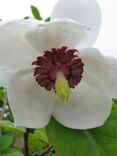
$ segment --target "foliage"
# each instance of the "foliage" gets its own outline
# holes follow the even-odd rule
[[[0,139],[0,150],[1,152],[4,151],[10,147],[13,142],[13,138],[10,136],[4,135],[6,136],[2,136]]]
[[[37,129],[33,132],[35,133],[31,133],[30,132],[28,145],[30,152],[31,153],[40,152],[38,151],[42,150],[46,148],[48,144],[48,140],[46,135],[45,130],[41,129]]]
[[[11,147],[13,143],[13,138],[11,136],[5,135],[6,136],[2,136],[0,139],[0,155],[3,156],[23,156],[23,154],[18,150],[14,148],[11,148]]]
[[[54,119],[52,119],[47,128],[47,135],[51,144],[54,146],[58,154],[58,155],[63,156],[73,156],[71,155],[78,156],[87,156],[87,152],[89,156],[116,156],[117,154],[117,130],[117,107],[114,103],[113,107],[112,112],[109,118],[105,124],[101,127],[89,130],[75,130],[67,128],[66,128],[61,125]]]
[[[52,17],[49,17],[45,19],[45,22],[50,22],[51,18]]]
[[[0,108],[3,104],[3,103],[5,92],[6,90],[2,87],[0,87]]]
[[[35,19],[40,20],[42,20],[42,18],[40,14],[40,12],[36,7],[32,5],[31,8],[32,13]]]
[[[32,14],[34,18],[40,21],[42,20],[46,22],[50,22],[51,18],[52,17],[48,17],[44,20],[42,17],[38,8],[32,5],[31,8]],[[28,16],[24,18],[26,19],[30,18],[28,17]]]
[[[1,128],[5,131],[13,133],[17,135],[23,136],[23,135],[25,132],[25,128],[21,127],[15,127],[13,123],[9,121],[3,120],[4,121],[0,121],[0,128]]]
[[[23,156],[23,153],[22,153],[18,150],[14,148],[9,148],[0,154],[2,155],[0,156]]]

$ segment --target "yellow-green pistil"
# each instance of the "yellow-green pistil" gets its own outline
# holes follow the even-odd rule
[[[67,103],[70,96],[71,90],[70,92],[70,87],[67,80],[65,78],[63,74],[62,73],[58,73],[57,76],[57,78],[55,84],[55,88],[56,94],[63,102]]]

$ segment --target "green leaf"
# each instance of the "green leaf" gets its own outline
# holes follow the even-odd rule
[[[35,133],[30,133],[29,137],[28,146],[30,150],[30,153],[34,153],[39,152],[39,151],[44,149],[47,145],[47,140],[48,142],[47,137],[43,129],[37,129],[33,132]]]
[[[37,129],[36,128],[35,133],[39,138],[41,140],[44,142],[48,143],[48,138],[47,137],[45,128],[40,128],[42,129]]]
[[[24,19],[30,19],[32,17],[28,16],[25,16]]]
[[[9,121],[5,120],[1,121],[0,122],[0,128],[8,132],[11,132],[18,135],[22,136],[25,132],[25,128],[21,127],[15,127],[13,123]]]
[[[20,151],[14,148],[10,148],[8,149],[0,155],[1,156],[24,156]]]
[[[49,17],[45,19],[45,22],[50,22],[51,18],[52,17]]]
[[[112,99],[114,104],[116,104],[117,106],[117,99]]]
[[[11,146],[13,142],[13,138],[10,136],[5,135],[5,136],[0,137],[0,151],[3,151],[7,149]]]
[[[117,156],[117,107],[114,103],[113,107],[112,112],[109,118],[105,124],[101,127],[89,130],[75,130],[67,128],[66,128],[61,125],[54,119],[53,118],[47,127],[47,135],[50,143],[53,145],[59,156],[88,156],[86,155],[93,156]]]
[[[35,19],[40,20],[42,20],[42,18],[39,11],[36,7],[32,5],[31,8],[32,13]]]
[[[3,103],[4,98],[6,91],[3,87],[0,87],[0,107],[2,102]]]

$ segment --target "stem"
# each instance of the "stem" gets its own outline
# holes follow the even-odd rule
[[[40,153],[35,155],[36,156],[46,156],[44,155],[48,154],[53,151],[53,148],[50,144],[45,150]]]
[[[28,143],[28,138],[30,133],[30,129],[28,128],[26,128],[26,132],[24,134],[24,152],[25,156],[29,156],[29,152]]]

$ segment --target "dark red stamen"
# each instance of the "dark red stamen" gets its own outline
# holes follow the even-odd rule
[[[84,63],[82,61],[80,57],[79,59],[78,52],[76,49],[68,49],[67,47],[63,47],[60,49],[56,49],[54,48],[50,50],[52,51],[45,51],[43,56],[40,56],[36,58],[38,59],[31,64],[36,66],[34,69],[34,75],[37,82],[40,86],[44,87],[48,90],[54,89],[55,88],[55,84],[56,78],[58,72],[62,72],[67,80],[71,88],[75,88],[76,84],[77,86],[80,81],[81,81],[83,70]]]

